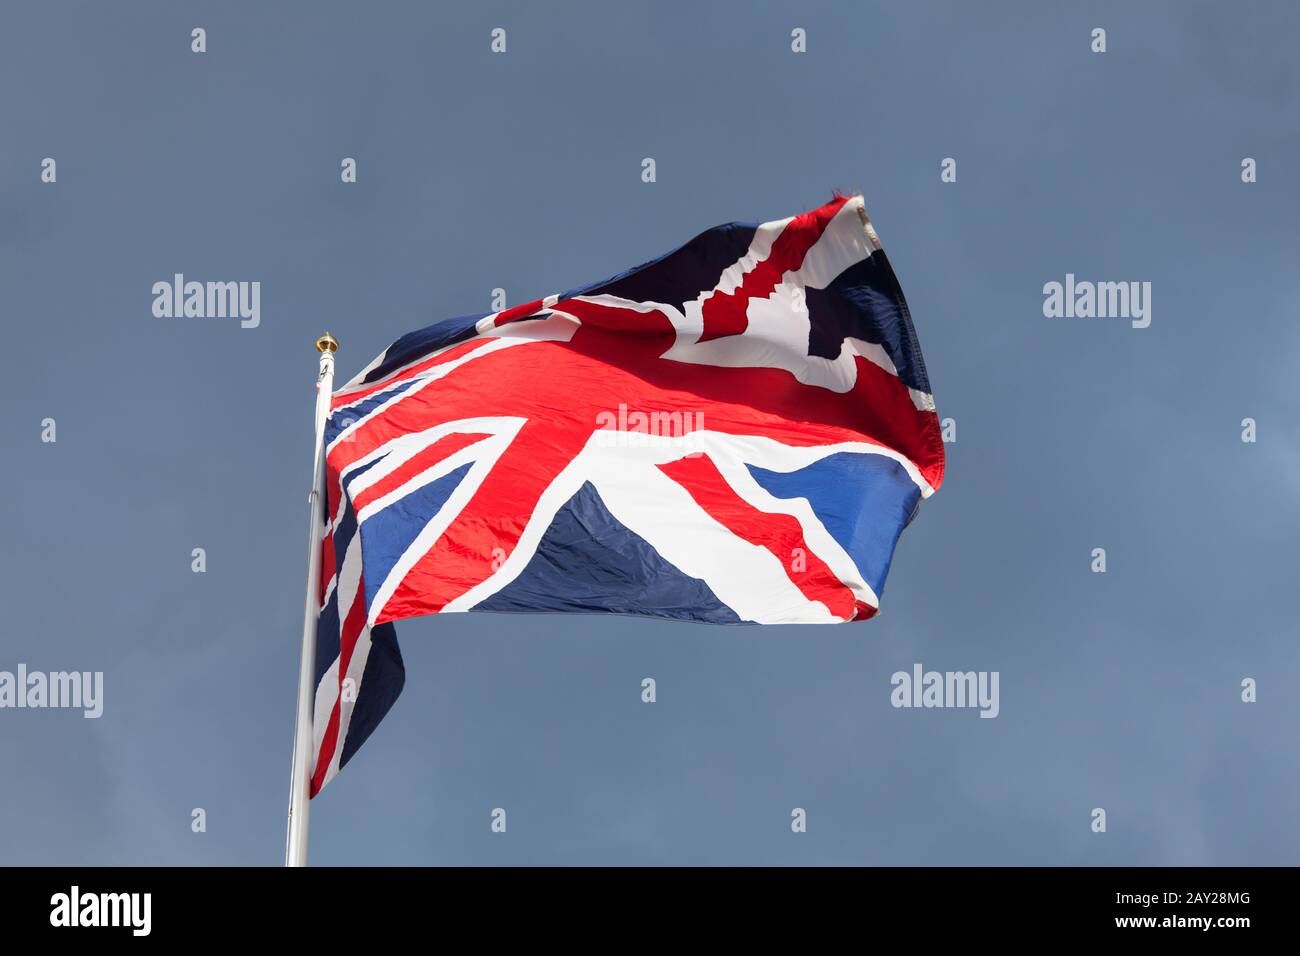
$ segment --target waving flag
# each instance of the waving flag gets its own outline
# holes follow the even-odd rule
[[[730,224],[706,231],[676,251],[608,280],[492,314],[452,319],[400,338],[333,397],[325,434],[326,503],[316,665],[313,795],[344,766],[399,694],[405,676],[391,621],[455,611],[600,612],[718,623],[832,623],[866,619],[875,614],[899,533],[943,479],[944,453],[927,374],[903,294],[866,216],[861,197],[843,197],[802,215],[759,225]]]

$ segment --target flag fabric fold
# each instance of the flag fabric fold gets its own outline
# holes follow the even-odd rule
[[[604,281],[497,312],[449,320],[403,336],[333,396],[325,437],[325,508],[316,667],[313,795],[339,771],[387,712],[403,686],[404,669],[391,622],[414,616],[463,611],[609,613],[715,623],[834,623],[874,616],[900,533],[943,479],[944,453],[927,371],[903,294],[858,196],[840,197],[803,215],[757,225],[729,224],[708,230],[672,253]]]

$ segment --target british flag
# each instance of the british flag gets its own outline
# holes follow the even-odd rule
[[[875,614],[898,536],[943,479],[944,452],[927,373],[904,297],[858,196],[839,197],[803,215],[757,225],[729,224],[708,230],[674,252],[608,280],[490,314],[452,319],[403,336],[333,396],[325,436],[326,501],[315,678],[313,796],[345,765],[395,701],[405,679],[392,621],[415,616],[459,611],[616,613],[715,623],[827,623],[863,620]]]

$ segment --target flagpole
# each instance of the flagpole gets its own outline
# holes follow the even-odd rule
[[[322,532],[325,494],[322,462],[324,427],[329,414],[334,367],[334,353],[339,347],[336,340],[328,331],[315,342],[320,356],[315,413],[315,444],[312,488],[309,499],[308,567],[304,607],[303,626],[286,843],[285,867],[306,866],[310,799],[309,792],[313,752],[314,675]]]

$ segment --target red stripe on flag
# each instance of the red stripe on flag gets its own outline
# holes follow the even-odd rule
[[[493,321],[493,326],[497,327],[529,317],[542,309],[543,300],[539,299],[525,304],[504,310],[496,315]]]
[[[364,578],[360,576],[350,609],[342,627],[337,675],[338,689],[321,745],[311,784],[310,796],[314,796],[323,786],[325,775],[331,763],[338,744],[341,716],[341,698],[348,667],[359,637],[365,627],[366,615]]]
[[[392,376],[374,384],[348,391],[342,391],[331,398],[331,412],[345,405],[350,405],[376,393],[383,391],[440,365],[453,361],[493,340],[489,338],[475,338],[466,342],[455,345]]]
[[[702,343],[719,338],[743,333],[749,324],[746,313],[750,299],[764,299],[771,295],[786,273],[800,268],[809,249],[816,243],[848,197],[840,197],[817,209],[794,217],[775,240],[766,259],[757,263],[744,277],[741,285],[732,293],[715,292],[702,303],[703,331],[698,340]]]
[[[357,494],[352,500],[353,509],[359,514],[370,503],[399,488],[409,480],[421,474],[456,452],[489,436],[485,433],[453,433],[442,437],[410,459],[391,473]]]
[[[763,511],[737,494],[708,455],[700,455],[658,465],[659,469],[685,489],[702,509],[737,536],[770,552],[779,561],[787,576],[810,601],[820,601],[835,616],[845,621],[852,620],[858,615],[858,604],[853,593],[809,546],[797,519],[790,515]]]
[[[650,336],[669,336],[675,333],[672,321],[663,311],[655,309],[642,311],[625,306],[613,306],[577,298],[564,301],[555,307],[555,311],[574,315],[587,326],[612,330],[624,335],[640,333]]]
[[[379,623],[440,611],[447,603],[488,578],[514,550],[544,491],[587,441],[593,428],[594,416],[580,423],[582,428],[552,429],[552,419],[568,418],[574,411],[558,407],[548,410],[548,415],[530,418],[435,544],[415,563],[374,618]]]

